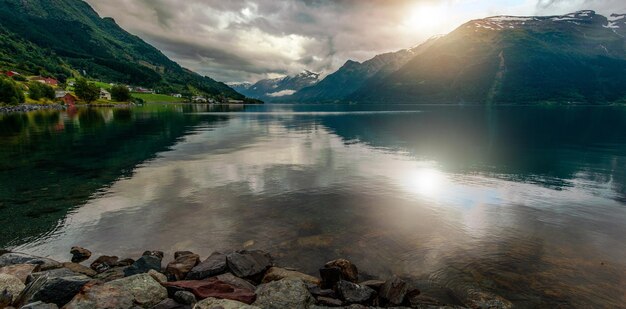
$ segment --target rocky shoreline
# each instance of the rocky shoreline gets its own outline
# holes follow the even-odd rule
[[[121,259],[115,256],[99,256],[88,266],[80,264],[91,259],[91,251],[75,246],[71,251],[71,262],[60,262],[46,258],[0,250],[0,309],[88,309],[133,309],[142,308],[165,309],[207,309],[308,308],[313,309],[330,308],[511,308],[511,303],[496,296],[486,299],[480,298],[470,303],[462,303],[445,291],[428,291],[396,276],[382,280],[361,280],[357,266],[345,259],[339,259],[328,262],[320,268],[318,277],[302,273],[294,269],[276,266],[270,253],[259,250],[243,250],[224,253],[216,252],[203,260],[197,254],[187,251],[176,252],[172,261],[163,266],[163,251],[147,251],[136,260],[128,258]]]
[[[41,110],[57,110],[61,111],[66,109],[66,107],[62,105],[58,104],[49,104],[45,105],[31,104],[20,104],[22,105],[8,106],[0,106],[0,113],[12,113],[29,112]]]

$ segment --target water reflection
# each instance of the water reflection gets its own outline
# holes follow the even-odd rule
[[[158,106],[122,112],[107,110],[72,120],[65,115],[49,122],[50,134],[33,124],[12,134],[23,136],[14,143],[22,149],[44,147],[45,151],[2,151],[3,156],[30,156],[23,165],[4,164],[21,172],[1,170],[3,188],[15,188],[8,175],[35,188],[51,185],[49,180],[32,177],[49,170],[69,177],[55,179],[63,189],[36,195],[2,191],[3,197],[24,201],[1,209],[22,217],[11,228],[33,238],[10,237],[19,250],[66,259],[69,246],[80,244],[100,254],[137,255],[144,249],[191,250],[206,256],[213,251],[248,245],[274,251],[282,265],[300,266],[312,274],[324,260],[347,256],[372,275],[385,276],[394,273],[449,287],[465,298],[472,291],[497,292],[522,307],[587,306],[619,306],[624,300],[623,283],[626,278],[624,237],[626,217],[625,201],[626,109],[556,109],[506,108],[491,110],[464,108],[445,109],[421,108],[419,112],[403,106],[367,107],[368,113],[350,111],[358,107],[316,106],[286,106],[246,107],[244,113],[179,106]],[[50,198],[74,191],[82,193],[44,222],[26,220],[25,209],[41,216],[41,206],[56,205]],[[47,236],[27,232],[25,221],[46,226]],[[60,171],[38,156],[71,165]],[[52,131],[58,122],[63,122],[64,132]],[[91,118],[95,124],[76,127]],[[13,119],[2,126],[16,126]]]

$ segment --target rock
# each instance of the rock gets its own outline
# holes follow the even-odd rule
[[[233,274],[241,278],[252,277],[260,275],[271,266],[272,260],[271,256],[266,252],[259,250],[240,250],[242,251],[233,252],[227,255],[227,265]]]
[[[379,291],[381,287],[385,284],[385,281],[381,280],[369,280],[359,283],[359,285],[360,285],[369,287],[377,291]]]
[[[194,307],[194,309],[262,309],[256,306],[247,305],[247,304],[232,300],[209,297],[197,303]]]
[[[106,271],[117,265],[119,258],[116,256],[108,256],[104,255],[99,257],[94,261],[91,263],[90,268],[96,271],[96,272],[101,273]]]
[[[385,282],[381,287],[379,293],[379,297],[384,300],[387,304],[396,305],[401,305],[404,301],[404,299],[409,289],[407,282],[403,280],[396,276],[394,276]]]
[[[262,283],[268,283],[268,282],[281,280],[287,278],[293,278],[300,279],[307,283],[310,283],[318,285],[320,284],[320,279],[312,276],[295,271],[293,271],[277,267],[270,267],[262,279]]]
[[[254,291],[237,287],[231,284],[213,278],[202,280],[196,280],[180,281],[164,283],[163,285],[169,288],[181,288],[191,292],[199,299],[203,299],[211,297],[234,300],[248,304],[251,304],[255,299],[255,295]]]
[[[72,259],[70,260],[74,263],[80,263],[90,258],[92,254],[91,251],[88,250],[84,248],[76,246],[75,246],[71,248],[70,252],[72,255]]]
[[[174,280],[180,280],[184,279],[191,270],[200,262],[199,255],[191,253],[192,252],[175,252],[175,260],[169,263],[166,268],[166,274]]]
[[[161,251],[146,251],[141,255],[144,256],[152,256],[159,257],[157,258],[163,259],[164,255],[165,254]]]
[[[349,261],[345,259],[338,259],[326,263],[324,267],[327,268],[337,267],[341,270],[342,280],[346,280],[355,283],[358,281],[358,270],[356,266]]]
[[[151,270],[161,271],[161,258],[155,255],[144,255],[127,268],[124,271],[125,276],[131,276],[146,273]]]
[[[61,267],[61,263],[58,262],[51,259],[40,257],[30,255],[21,253],[15,253],[11,252],[0,256],[0,267],[2,267],[19,264],[35,264],[40,266],[40,270],[44,271]]]
[[[216,253],[211,254],[207,259],[194,267],[191,270],[187,275],[186,280],[199,280],[214,276],[225,273],[227,269],[226,255],[218,252],[214,252]]]
[[[174,296],[174,300],[180,304],[189,305],[195,304],[197,301],[194,294],[190,292],[186,291],[177,291]]]
[[[505,309],[513,308],[513,304],[509,301],[500,296],[484,291],[476,289],[469,289],[467,297],[464,299],[464,303],[468,305],[468,307],[475,308]]]
[[[297,309],[298,308],[306,308],[314,303],[315,301],[313,297],[309,292],[304,282],[299,279],[282,279],[284,280],[274,281],[260,285],[256,291],[257,299],[254,305],[259,307],[268,309],[289,308]]]
[[[115,267],[101,273],[98,274],[93,278],[104,282],[107,282],[122,278],[124,277],[124,272],[127,267]]]
[[[12,275],[6,274],[0,274],[0,294],[6,290],[11,298],[10,304],[14,302],[18,299],[19,294],[25,289],[24,283],[17,277]]]
[[[337,267],[331,267],[329,268],[323,268],[319,270],[320,274],[321,279],[322,277],[321,283],[321,287],[324,289],[330,289],[334,288],[336,284],[340,281],[342,277],[341,273],[341,269]]]
[[[58,307],[56,304],[52,304],[46,303],[39,301],[25,305],[19,309],[58,309]]]
[[[125,258],[127,259],[119,260],[115,265],[115,266],[120,267],[129,266],[135,263],[135,260],[134,260],[130,258]]]
[[[236,287],[253,291],[256,290],[256,286],[244,279],[235,276],[231,273],[224,273],[226,274],[219,275],[215,277],[214,278],[223,282],[228,283]]]
[[[167,298],[167,290],[148,274],[139,274],[115,280],[104,284],[106,286],[111,286],[118,287],[130,293],[133,297],[135,303],[143,307],[151,307],[156,305]]]
[[[153,309],[190,309],[191,307],[192,306],[180,304],[172,299],[169,298],[164,300],[152,308]]]
[[[4,289],[0,291],[0,308],[6,308],[12,304],[14,302],[13,295],[8,289]]]
[[[166,275],[163,274],[155,270],[151,269],[152,270],[149,270],[147,274],[148,274],[156,280],[157,282],[162,283],[166,282],[168,281]]]
[[[22,296],[21,303],[29,303],[35,301],[41,301],[47,303],[53,303],[61,307],[72,300],[72,299],[80,290],[83,286],[92,279],[82,274],[78,274],[64,268],[52,270],[33,274],[34,281],[30,282]]]
[[[337,298],[335,293],[334,290],[330,289],[322,289],[317,285],[307,284],[307,288],[312,295],[316,297],[320,296],[330,298]]]
[[[87,283],[81,290],[63,309],[126,309],[134,307],[133,296],[129,292],[117,286],[98,284],[100,283]]]
[[[22,281],[22,283],[25,283],[28,277],[31,273],[40,271],[40,266],[35,264],[17,264],[15,265],[11,265],[0,268],[0,274],[4,274],[11,275],[16,277]]]
[[[317,301],[318,305],[333,307],[337,307],[342,306],[343,302],[341,300],[337,299],[320,296],[320,297],[317,298]]]
[[[375,293],[375,291],[368,287],[359,285],[345,280],[340,280],[337,285],[337,290],[340,297],[345,301],[349,303],[358,303],[362,304],[365,303],[371,299]]]
[[[87,275],[87,276],[92,277],[96,276],[98,273],[94,270],[88,267],[82,265],[80,264],[67,262],[62,264],[64,268],[68,269],[76,273]]]

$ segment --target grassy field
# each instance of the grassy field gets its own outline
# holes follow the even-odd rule
[[[171,103],[184,102],[184,98],[178,98],[167,95],[159,94],[136,93],[135,93],[132,93],[132,97],[139,98],[143,100],[148,103]]]

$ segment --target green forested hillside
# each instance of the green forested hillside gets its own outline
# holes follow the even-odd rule
[[[224,84],[184,69],[169,59],[158,50],[137,37],[120,28],[112,18],[102,18],[86,3],[80,0],[0,0],[0,66],[9,69],[21,70],[27,73],[57,76],[61,75],[70,76],[74,72],[85,73],[89,77],[109,82],[117,82],[155,88],[163,92],[195,92],[240,99],[244,97]]]

